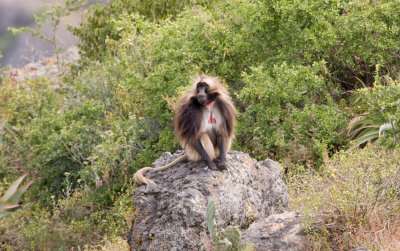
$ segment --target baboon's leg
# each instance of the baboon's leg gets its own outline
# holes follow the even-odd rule
[[[215,158],[214,148],[212,143],[209,137],[206,133],[201,134],[201,135],[199,140],[197,140],[194,146],[195,148],[201,156],[202,158],[206,163],[209,168],[214,169],[216,168],[216,166],[212,160],[216,159]]]
[[[227,169],[226,160],[227,142],[227,137],[220,135],[218,136],[217,137],[217,143],[219,150],[220,154],[219,156],[218,169],[223,170]]]

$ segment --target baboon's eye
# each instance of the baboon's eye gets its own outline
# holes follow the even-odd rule
[[[205,83],[200,82],[199,84],[198,82],[197,89],[197,93],[206,93],[208,88],[208,85]]]

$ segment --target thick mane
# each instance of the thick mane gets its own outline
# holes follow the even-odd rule
[[[198,139],[200,132],[201,120],[202,116],[199,115],[203,112],[204,106],[198,103],[197,98],[197,83],[206,83],[208,86],[207,93],[216,99],[216,104],[220,110],[225,122],[224,126],[228,137],[233,136],[234,132],[233,130],[235,123],[236,110],[228,94],[227,90],[220,82],[218,78],[209,76],[203,74],[197,77],[189,89],[180,99],[177,104],[178,109],[175,116],[174,123],[175,132],[182,146],[185,147],[185,145],[195,143],[188,141]]]
[[[237,112],[230,98],[228,96],[225,98],[217,98],[215,105],[217,105],[220,112],[225,122],[224,126],[226,131],[227,136],[230,138],[234,136],[234,128],[236,123],[236,119],[235,119]]]
[[[184,147],[188,143],[195,143],[193,142],[189,142],[189,139],[196,139],[199,134],[200,130],[201,122],[202,105],[198,103],[196,99],[192,98],[186,99],[181,101],[187,101],[180,105],[178,110],[175,116],[174,125],[176,134],[178,137],[180,142]],[[194,134],[197,137],[193,137]]]

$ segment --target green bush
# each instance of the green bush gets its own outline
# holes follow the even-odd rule
[[[103,178],[108,180],[113,177],[120,178],[121,171],[126,179],[138,169],[146,165],[150,165],[155,158],[164,151],[174,151],[178,145],[174,140],[174,136],[168,120],[172,115],[171,111],[163,110],[163,114],[152,117],[144,110],[146,106],[140,101],[144,98],[131,72],[126,70],[126,65],[116,58],[109,58],[105,64],[96,64],[88,66],[85,70],[80,72],[79,78],[69,75],[67,82],[75,91],[70,94],[72,99],[78,99],[99,100],[103,106],[104,119],[107,126],[102,128],[99,132],[100,140],[95,144],[91,146],[91,152],[86,161],[86,165],[80,173],[85,180],[92,184],[104,183]],[[162,96],[157,102],[162,103],[165,110],[168,105]],[[158,93],[152,93],[147,98],[155,99],[154,95],[162,95]]]
[[[133,210],[131,203],[132,193],[133,189],[131,185],[115,194],[111,207],[101,207],[89,201],[93,195],[92,193],[82,182],[77,189],[64,190],[62,198],[58,199],[52,198],[52,210],[50,211],[47,207],[43,207],[38,204],[27,203],[22,209],[15,212],[12,217],[5,217],[0,219],[0,248],[3,250],[26,250],[69,249],[80,248],[93,245],[108,245],[115,240],[122,244],[119,238],[127,233]]]
[[[385,65],[385,71],[395,74],[398,68],[398,54],[400,30],[397,24],[400,20],[400,2],[387,0],[374,2],[356,1],[349,0],[345,1],[333,0],[328,1],[310,0],[305,1],[293,0],[283,0],[281,1],[234,1],[227,4],[227,18],[231,19],[236,28],[233,32],[238,30],[242,35],[242,42],[248,42],[250,50],[246,51],[251,61],[263,61],[267,65],[287,63],[312,64],[316,61],[326,60],[328,71],[324,75],[328,76],[333,82],[347,89],[353,89],[359,85],[358,78],[370,85],[373,81],[374,69],[377,64]]]
[[[375,76],[376,80],[371,88],[367,88],[357,89],[354,95],[355,102],[352,106],[352,111],[355,116],[349,124],[347,130],[349,137],[355,141],[356,146],[361,146],[368,142],[375,143],[378,139],[382,139],[390,137],[391,139],[385,141],[388,143],[395,144],[397,140],[398,126],[398,120],[400,117],[400,110],[399,106],[400,102],[400,81],[391,79],[388,75],[380,77],[377,72]]]
[[[191,6],[200,5],[209,6],[215,1],[195,0],[185,0],[181,1],[171,0],[112,0],[107,4],[97,3],[97,4],[90,6],[83,17],[83,22],[76,28],[71,27],[73,34],[79,37],[82,43],[79,47],[84,55],[96,59],[104,55],[105,50],[107,49],[106,40],[109,39],[118,40],[120,37],[119,33],[114,31],[112,19],[119,19],[119,16],[124,13],[138,13],[146,17],[147,19],[157,21],[169,16],[175,16],[187,6]]]
[[[245,111],[239,117],[237,141],[239,146],[258,158],[263,159],[267,157],[280,158],[289,163],[313,161],[322,162],[324,148],[328,147],[331,154],[338,147],[344,145],[344,136],[340,137],[336,134],[345,126],[347,114],[336,105],[329,93],[333,86],[330,81],[320,76],[319,72],[325,70],[325,66],[322,62],[311,67],[303,66],[291,66],[284,64],[270,68],[262,67],[254,68],[252,72],[245,75],[246,86],[240,91],[239,98],[245,107]]]
[[[105,42],[106,38],[118,39],[119,35],[112,32],[114,26],[107,19],[118,16],[122,12],[132,12],[134,8],[134,1],[126,0],[113,0],[107,5],[100,3],[90,6],[82,17],[83,20],[78,27],[71,27],[71,29],[75,35],[83,42],[79,47],[83,55],[94,58],[100,57],[106,49]]]
[[[60,93],[59,93],[43,79],[37,79],[18,85],[12,83],[4,84],[1,90],[2,97],[1,106],[4,112],[4,117],[8,119],[4,125],[6,132],[4,139],[7,144],[6,152],[13,152],[11,158],[18,158],[33,174],[41,176],[32,188],[39,197],[49,200],[49,194],[57,195],[63,186],[64,172],[70,172],[75,180],[79,177],[77,173],[84,165],[83,163],[90,154],[93,146],[100,140],[99,131],[102,127],[103,107],[99,102],[92,100],[79,102],[76,99],[74,104],[68,104],[68,100]]]

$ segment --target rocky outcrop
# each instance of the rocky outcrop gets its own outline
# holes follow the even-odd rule
[[[294,213],[288,213],[289,199],[286,188],[281,177],[282,169],[279,163],[269,160],[258,162],[245,153],[231,151],[227,156],[228,170],[222,171],[216,171],[208,169],[204,162],[193,163],[191,170],[186,163],[181,163],[164,171],[156,172],[152,170],[145,175],[157,184],[137,185],[133,200],[136,209],[132,221],[132,225],[128,235],[128,240],[131,250],[210,250],[212,246],[210,237],[207,233],[206,216],[207,203],[213,199],[217,208],[215,217],[217,228],[221,230],[229,226],[236,226],[241,230],[243,242],[251,241],[256,250],[302,250],[305,240],[300,223],[300,217]],[[184,152],[182,151],[172,155],[166,152],[153,164],[157,167],[170,162]]]
[[[283,250],[287,251],[296,250],[305,250],[306,238],[303,232],[303,228],[301,224],[301,217],[298,213],[290,212],[284,212],[286,213],[272,215],[264,219],[261,219],[253,224],[242,234],[244,242],[252,242],[255,250]]]
[[[78,48],[74,46],[68,48],[65,52],[61,53],[58,58],[61,62],[57,62],[57,57],[53,57],[42,60],[37,62],[33,62],[26,65],[20,68],[11,68],[6,72],[6,76],[16,83],[21,84],[27,79],[33,79],[46,76],[46,79],[51,81],[55,87],[58,87],[59,77],[59,73],[65,73],[68,67],[76,62],[79,58]]]

